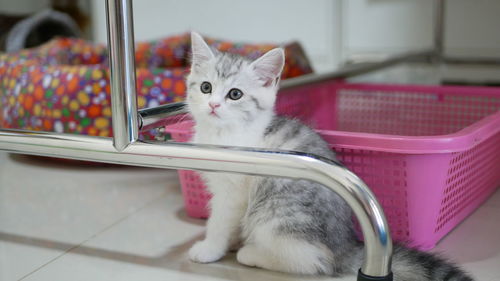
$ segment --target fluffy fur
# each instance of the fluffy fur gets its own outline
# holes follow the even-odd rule
[[[204,240],[196,243],[189,251],[190,259],[196,262],[207,263],[216,261],[223,257],[229,249],[242,245],[237,254],[237,260],[242,264],[278,271],[302,274],[324,274],[336,276],[343,274],[354,274],[360,267],[363,256],[361,243],[356,240],[351,219],[352,211],[341,198],[320,185],[302,180],[260,177],[209,172],[202,174],[213,197],[210,203],[212,213],[207,225],[207,232]],[[187,80],[188,93],[187,103],[195,122],[194,143],[240,146],[291,150],[311,153],[335,160],[335,155],[318,134],[298,121],[274,115],[274,107],[279,79],[284,63],[284,51],[279,48],[270,51],[253,62],[235,55],[212,50],[197,33],[192,33],[192,68]],[[473,280],[463,272],[436,256],[399,247],[395,248],[393,268],[396,281],[450,280]],[[240,99],[231,99],[227,94],[233,89],[239,89],[243,94]],[[211,84],[210,91],[202,91],[204,81]]]

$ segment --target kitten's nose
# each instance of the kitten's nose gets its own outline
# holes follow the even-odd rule
[[[210,102],[208,103],[211,108],[214,109],[221,106],[220,103],[216,103]]]

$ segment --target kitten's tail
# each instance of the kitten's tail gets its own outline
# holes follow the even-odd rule
[[[394,276],[394,281],[473,281],[474,279],[457,266],[443,258],[435,254],[423,252],[396,245],[395,244],[392,262],[392,269]],[[363,246],[361,244],[359,248],[361,254],[357,257],[362,257]]]

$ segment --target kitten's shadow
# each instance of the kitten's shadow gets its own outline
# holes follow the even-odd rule
[[[10,160],[21,164],[40,167],[52,169],[79,170],[92,170],[105,169],[112,170],[135,169],[145,169],[143,170],[158,169],[156,168],[151,168],[131,166],[89,161],[76,160],[50,157],[30,155],[16,154],[10,153],[9,156]]]
[[[187,215],[186,211],[185,210],[183,206],[176,211],[176,217],[181,221],[192,224],[200,226],[205,226],[206,222],[206,219],[193,218]]]

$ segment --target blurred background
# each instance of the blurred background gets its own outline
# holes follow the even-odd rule
[[[297,40],[302,44],[316,72],[328,71],[336,68],[344,62],[351,60],[369,59],[403,51],[431,47],[433,43],[434,0],[356,0],[352,1],[330,0],[280,0],[268,1],[264,0],[244,1],[222,0],[203,1],[193,0],[148,0],[146,1],[133,1],[134,11],[135,36],[137,41],[145,41],[185,32],[189,30],[196,30],[205,35],[227,40],[261,43],[265,42],[276,43]],[[444,47],[448,55],[500,57],[500,34],[497,29],[500,24],[500,1],[492,0],[454,0],[446,2]],[[83,32],[83,37],[96,42],[106,43],[105,13],[104,0],[80,0],[76,1],[64,0],[0,0],[0,34],[4,34],[15,18],[21,18],[50,7],[69,14],[77,23]]]

